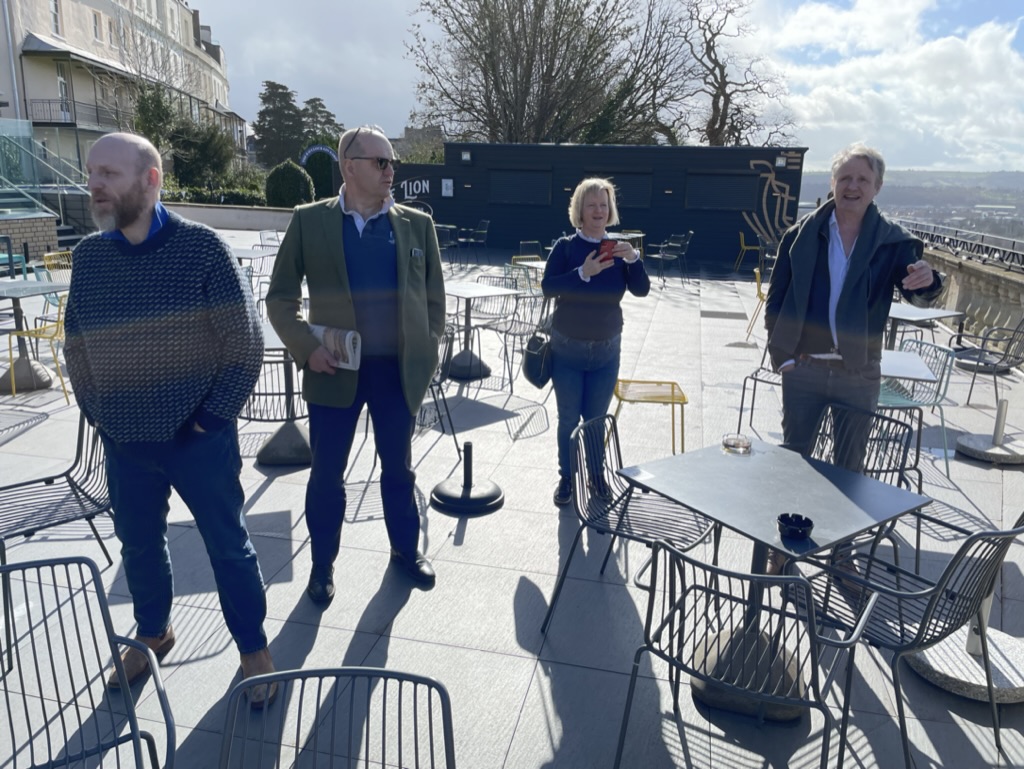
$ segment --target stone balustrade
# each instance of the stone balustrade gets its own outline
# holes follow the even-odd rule
[[[998,326],[1016,326],[1024,315],[1024,273],[1008,270],[999,264],[983,264],[977,261],[970,261],[941,250],[926,249],[925,258],[935,268],[947,276],[947,290],[939,301],[940,306],[964,312],[964,329],[966,333],[979,334],[990,328]]]

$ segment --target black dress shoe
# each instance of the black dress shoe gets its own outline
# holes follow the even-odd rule
[[[333,580],[333,566],[329,565],[322,566],[314,565],[312,568],[306,592],[310,599],[317,605],[325,606],[333,600],[335,593],[335,588]]]
[[[432,586],[436,580],[436,574],[430,562],[424,554],[418,551],[408,555],[402,554],[392,548],[391,558],[397,565],[401,567],[410,578],[416,582]]]

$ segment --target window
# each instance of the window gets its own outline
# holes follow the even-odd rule
[[[108,44],[114,47],[117,43],[117,38],[115,32],[115,23],[113,18],[109,18],[107,23],[108,31]]]
[[[686,207],[693,209],[744,211],[754,211],[757,205],[761,182],[760,176],[755,174],[720,172],[693,172],[686,175]]]
[[[102,21],[101,16],[98,12],[93,12],[93,32],[95,40],[102,41]]]
[[[51,19],[51,25],[53,33],[57,35],[61,35],[62,31],[60,7],[59,0],[49,0],[49,7]]]

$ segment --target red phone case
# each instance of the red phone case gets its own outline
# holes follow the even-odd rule
[[[614,240],[606,239],[601,241],[599,248],[599,261],[604,262],[611,261],[614,257],[612,253],[615,247],[616,243]]]

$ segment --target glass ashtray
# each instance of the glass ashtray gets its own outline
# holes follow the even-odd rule
[[[725,450],[732,453],[743,454],[749,454],[751,449],[751,441],[749,437],[739,433],[731,433],[723,436],[722,441],[722,445]]]

